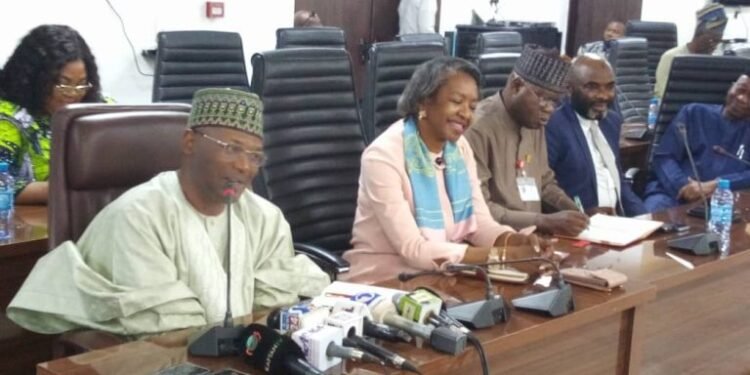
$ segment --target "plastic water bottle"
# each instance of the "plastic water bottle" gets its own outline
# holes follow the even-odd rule
[[[654,97],[650,100],[649,105],[647,123],[647,127],[649,131],[653,131],[656,125],[659,107],[659,97]]]
[[[6,162],[0,162],[0,240],[3,240],[11,238],[13,234],[13,219],[14,197],[14,178],[9,172],[9,164]]]
[[[728,255],[730,243],[730,232],[732,221],[734,198],[733,194],[730,188],[730,184],[729,180],[723,179],[718,180],[718,186],[711,198],[709,229],[712,233],[718,234],[720,238],[720,252]]]

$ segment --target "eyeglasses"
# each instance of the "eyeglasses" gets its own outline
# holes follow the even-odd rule
[[[240,146],[229,143],[210,136],[196,129],[192,129],[192,131],[222,147],[226,157],[232,160],[237,160],[243,156],[255,167],[260,167],[264,165],[267,159],[264,153],[257,151],[249,151]]]
[[[90,82],[82,85],[74,85],[58,84],[53,87],[64,95],[69,96],[76,96],[85,94],[85,93],[94,86]]]

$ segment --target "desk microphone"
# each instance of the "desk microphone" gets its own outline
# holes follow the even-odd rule
[[[490,279],[487,270],[479,266],[471,264],[450,264],[446,267],[448,272],[459,272],[467,270],[473,271],[478,275],[484,275],[485,283],[485,299],[471,302],[467,302],[446,308],[448,315],[452,317],[472,329],[477,329],[490,327],[508,320],[510,315],[510,309],[501,295],[495,293]]]
[[[704,207],[706,226],[705,232],[696,234],[678,237],[667,241],[668,246],[674,248],[686,251],[696,255],[708,255],[718,251],[719,247],[719,235],[709,232],[708,228],[709,214],[710,213],[708,203],[703,191],[701,180],[694,162],[688,140],[685,125],[681,122],[677,122],[676,125],[681,138],[683,142],[690,165],[700,190],[702,202]],[[714,152],[720,153],[715,147]]]
[[[746,160],[740,158],[735,155],[730,153],[723,147],[719,145],[714,145],[712,149],[716,153],[742,163],[748,166],[750,166],[750,162]]]
[[[227,242],[226,256],[227,260],[226,273],[227,277],[226,300],[226,311],[223,326],[215,326],[191,338],[188,348],[189,354],[197,356],[207,356],[211,357],[230,356],[239,354],[241,345],[240,341],[244,328],[242,327],[234,327],[231,309],[231,243],[232,199],[237,193],[232,187],[232,183],[228,182],[222,194],[225,197],[227,210],[227,233],[228,237]]]
[[[511,302],[515,308],[539,312],[555,317],[567,314],[575,309],[575,304],[570,284],[565,282],[557,264],[550,260],[542,257],[533,257],[510,260],[493,262],[482,263],[477,266],[507,265],[512,264],[535,262],[543,262],[552,266],[554,270],[555,274],[556,285],[552,288],[535,293],[515,298]]]
[[[445,274],[446,272],[455,273],[467,270],[473,271],[478,275],[484,275],[485,287],[485,299],[476,301],[468,302],[448,307],[447,310],[447,315],[457,320],[464,325],[471,329],[487,328],[508,320],[510,315],[510,310],[503,298],[495,293],[490,279],[487,270],[477,265],[456,263],[447,265],[446,270],[436,270],[424,271],[413,273],[402,273],[397,276],[400,281],[405,282],[414,278],[429,275]]]

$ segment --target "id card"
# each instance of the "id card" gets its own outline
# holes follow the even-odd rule
[[[535,182],[535,179],[531,177],[517,177],[516,180],[520,195],[522,201],[527,202],[540,201],[540,197],[538,189]]]

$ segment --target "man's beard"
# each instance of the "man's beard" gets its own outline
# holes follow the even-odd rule
[[[573,93],[571,96],[571,104],[574,110],[581,116],[587,119],[594,120],[601,120],[605,118],[607,114],[608,110],[606,109],[602,112],[597,112],[593,107],[596,102],[592,102],[590,103]]]

